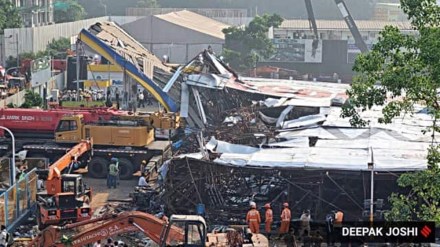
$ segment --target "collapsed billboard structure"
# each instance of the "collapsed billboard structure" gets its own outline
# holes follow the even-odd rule
[[[397,117],[391,125],[377,123],[382,111],[378,107],[361,114],[371,125],[367,128],[352,128],[348,120],[341,118],[341,107],[347,100],[346,91],[350,85],[292,80],[277,80],[240,77],[221,59],[208,49],[202,52],[185,65],[166,66],[155,58],[143,59],[155,56],[147,52],[115,24],[95,24],[87,32],[83,30],[80,37],[97,51],[103,51],[108,59],[121,65],[132,64],[130,72],[168,109],[178,109],[187,122],[186,136],[174,143],[176,154],[161,170],[165,178],[165,190],[162,197],[166,203],[167,213],[189,214],[194,213],[198,204],[205,204],[207,219],[212,222],[222,222],[226,224],[243,223],[250,201],[256,201],[260,207],[266,203],[273,203],[276,221],[282,202],[288,201],[291,205],[293,215],[299,217],[303,209],[311,209],[313,219],[322,220],[329,211],[335,209],[343,209],[348,220],[362,219],[368,212],[370,193],[370,176],[369,163],[374,166],[375,188],[375,215],[380,219],[389,205],[387,200],[391,193],[400,190],[395,183],[400,173],[427,169],[427,149],[431,142],[431,136],[421,134],[433,121],[421,105],[416,115]],[[147,78],[141,74],[149,74]]]

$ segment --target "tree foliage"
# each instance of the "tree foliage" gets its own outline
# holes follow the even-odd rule
[[[67,50],[71,48],[70,41],[70,39],[62,37],[56,40],[54,39],[46,46],[46,50],[42,51],[39,51],[35,53],[31,52],[26,52],[19,54],[20,60],[21,61],[28,59],[33,60],[49,56],[56,59],[62,59],[66,57],[67,55]],[[17,62],[16,57],[9,56],[6,61],[6,68],[17,67]]]
[[[42,106],[43,100],[41,96],[37,93],[31,90],[27,90],[25,94],[25,102],[19,107],[21,108],[25,108],[38,107],[36,106],[40,107]]]
[[[84,18],[87,14],[85,11],[84,7],[75,0],[58,0],[54,5],[54,21],[57,23],[71,22],[80,20],[84,19]]]
[[[46,50],[47,55],[48,55],[54,58],[65,58],[67,54],[67,50],[71,48],[71,45],[70,40],[71,39],[62,37],[56,40],[54,39],[53,38],[52,42],[47,45]]]
[[[4,34],[4,29],[11,28],[18,28],[22,26],[22,20],[18,9],[8,0],[0,0],[0,34]]]
[[[234,26],[223,29],[223,33],[225,34],[225,45],[223,54],[226,61],[235,69],[248,69],[254,67],[260,58],[267,58],[274,53],[274,47],[267,35],[270,27],[277,27],[281,24],[283,19],[278,14],[266,15],[255,17],[249,24],[249,25],[243,28]]]
[[[415,104],[422,104],[426,106],[428,114],[432,116],[434,123],[423,132],[429,132],[434,139],[436,134],[440,129],[436,124],[440,116],[439,95],[437,91],[440,85],[440,30],[440,9],[435,0],[401,0],[402,9],[408,16],[418,35],[402,34],[397,27],[387,27],[382,31],[378,42],[370,52],[358,56],[353,69],[358,73],[353,82],[351,89],[347,92],[349,96],[349,102],[343,108],[342,117],[350,117],[350,124],[357,126],[364,126],[370,124],[361,118],[361,112],[370,109],[374,106],[383,105],[382,116],[379,120],[380,123],[391,123],[394,118],[406,114],[414,113]],[[428,153],[428,170],[419,172],[403,174],[398,180],[398,184],[408,190],[407,194],[393,194],[390,199],[393,208],[387,215],[387,219],[402,220],[434,220],[440,224],[440,174],[438,166],[439,158],[438,146],[433,144]]]
[[[137,3],[136,7],[143,8],[158,8],[160,7],[157,1],[158,0],[139,0]]]

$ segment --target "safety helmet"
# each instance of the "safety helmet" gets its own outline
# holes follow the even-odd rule
[[[251,209],[252,208],[256,208],[256,203],[254,202],[250,202]]]
[[[270,203],[266,203],[264,206],[264,208],[270,208],[270,206],[271,208]]]
[[[112,159],[111,157],[111,162],[118,162],[118,158],[113,157]]]
[[[283,203],[284,208],[285,207],[289,207],[289,205],[286,201],[285,203]]]
[[[146,164],[146,160],[142,160],[142,164]]]

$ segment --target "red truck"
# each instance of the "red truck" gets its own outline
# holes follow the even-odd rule
[[[111,108],[56,108],[48,110],[38,109],[3,108],[0,111],[0,125],[10,129],[17,137],[40,138],[45,138],[52,139],[56,128],[59,121],[63,116],[77,114],[82,114],[86,123],[97,122],[101,120],[110,120],[114,117],[118,116],[127,115],[127,112],[115,110]]]

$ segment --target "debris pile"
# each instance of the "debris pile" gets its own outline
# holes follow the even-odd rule
[[[274,213],[275,222],[279,221],[279,214],[282,209],[282,203],[288,201],[291,206],[293,218],[299,217],[305,209],[310,209],[315,219],[324,219],[326,213],[334,209],[344,207],[347,220],[358,220],[362,217],[358,213],[364,209],[362,203],[364,199],[364,188],[359,185],[359,178],[366,180],[371,176],[368,172],[328,170],[330,171],[281,168],[249,167],[239,167],[231,165],[219,164],[211,161],[188,158],[179,158],[171,162],[165,183],[165,190],[162,199],[165,203],[167,214],[196,214],[198,204],[205,204],[205,217],[210,225],[216,224],[223,225],[245,224],[245,216],[249,208],[250,201],[256,202],[258,207],[262,207],[267,203],[271,203]],[[389,182],[395,180],[394,174],[384,173],[374,182],[382,189],[376,192],[377,198],[386,198],[390,190],[398,191],[398,185]]]

